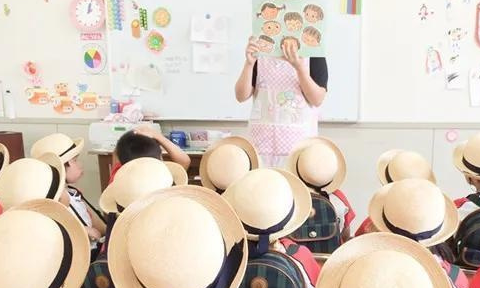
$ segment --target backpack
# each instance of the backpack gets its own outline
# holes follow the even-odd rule
[[[468,215],[460,224],[454,239],[455,241],[455,248],[459,264],[465,265],[471,268],[480,268],[480,210],[477,210]]]
[[[115,288],[115,287],[111,278],[110,273],[108,268],[107,253],[103,251],[99,256],[94,262],[90,264],[89,269],[83,284],[81,288]]]
[[[239,287],[240,288],[306,288],[307,286],[299,268],[292,258],[286,254],[274,251],[268,251],[268,252],[259,257],[251,259],[248,261],[245,275]]]
[[[313,253],[318,253],[331,254],[340,246],[342,241],[340,228],[339,227],[339,219],[334,207],[327,197],[312,193],[312,213],[305,223],[298,229],[292,233],[289,237],[296,242],[307,247]]]

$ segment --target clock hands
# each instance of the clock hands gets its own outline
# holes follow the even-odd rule
[[[92,11],[92,1],[94,0],[91,0],[88,6],[87,13],[88,14],[90,14]]]

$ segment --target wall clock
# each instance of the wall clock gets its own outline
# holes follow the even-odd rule
[[[104,26],[105,22],[105,8],[103,0],[73,0],[71,3],[70,10],[71,18],[75,26],[82,32],[91,32],[99,30]]]

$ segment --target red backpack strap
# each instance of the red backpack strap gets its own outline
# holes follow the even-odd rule
[[[358,229],[355,233],[355,237],[357,237],[371,232],[372,230],[373,224],[372,220],[368,217],[362,223]]]
[[[463,206],[463,205],[469,201],[466,197],[462,197],[464,198],[461,198],[454,200],[454,202],[457,208],[459,208]]]
[[[471,280],[470,284],[470,288],[480,288],[480,269],[478,269],[476,273],[472,279]]]
[[[451,264],[443,259],[441,263],[441,265],[450,279],[453,284],[457,288],[469,288],[469,282],[467,277],[464,272],[459,268],[461,267]]]
[[[110,184],[113,182],[115,175],[117,172],[122,166],[123,165],[119,162],[117,162],[111,169],[109,181],[109,185]]]
[[[332,194],[339,198],[340,200],[348,209],[349,210],[345,216],[345,227],[349,227],[351,223],[355,218],[356,216],[355,212],[352,207],[347,198],[342,191],[338,190],[337,190]]]
[[[288,238],[280,239],[281,244],[286,248],[286,254],[290,256],[299,262],[308,276],[310,280],[312,286],[315,286],[320,273],[320,265],[318,264],[310,250],[306,247],[302,245],[299,245],[290,239]]]

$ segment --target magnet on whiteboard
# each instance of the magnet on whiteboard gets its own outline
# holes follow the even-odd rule
[[[446,138],[447,142],[452,143],[456,142],[459,136],[458,133],[458,131],[454,129],[452,129],[446,132]]]

